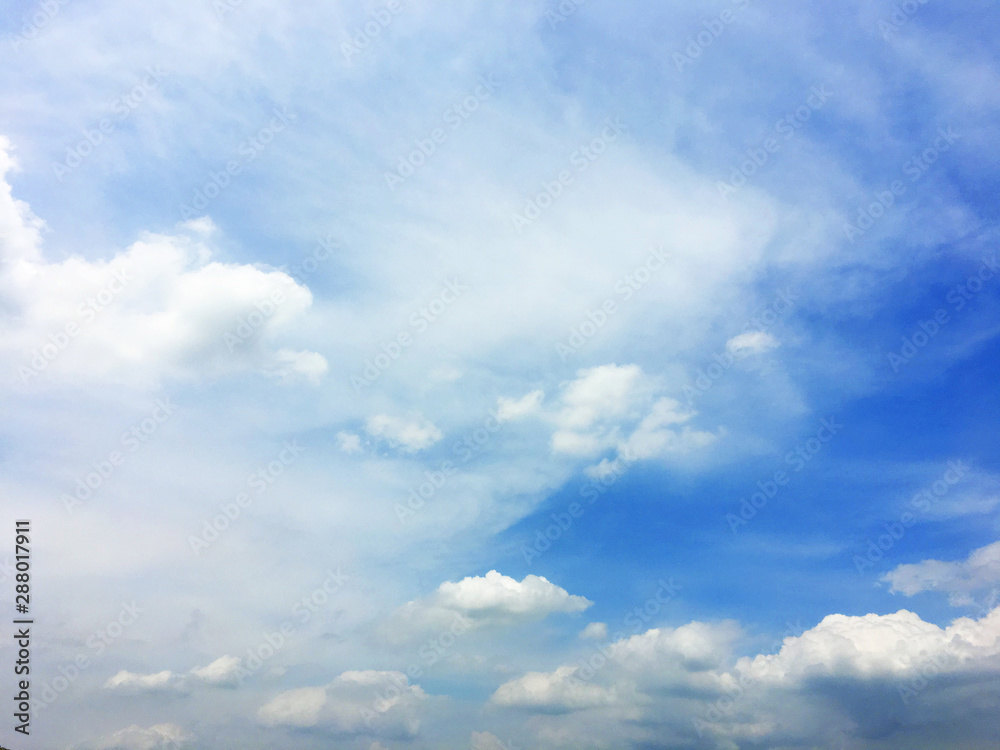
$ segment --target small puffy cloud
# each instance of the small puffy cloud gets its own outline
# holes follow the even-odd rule
[[[239,657],[228,655],[224,655],[206,666],[193,668],[190,673],[194,678],[213,685],[235,685],[238,681],[241,662]]]
[[[593,457],[612,448],[621,460],[627,463],[684,453],[705,447],[718,440],[718,434],[695,429],[688,424],[697,414],[695,410],[683,408],[679,402],[670,398],[655,398],[656,386],[637,365],[616,365],[612,364],[579,371],[575,380],[564,386],[560,398],[560,409],[551,417],[557,428],[551,438],[552,452],[581,457]],[[591,476],[603,478],[620,469],[607,457],[585,471]]]
[[[324,731],[332,735],[371,735],[393,739],[411,739],[418,734],[423,713],[428,697],[419,686],[409,684],[406,675],[399,672],[366,670],[344,672],[326,686],[295,689],[280,694],[259,709],[257,718],[265,725],[275,727],[305,728]]]
[[[780,343],[772,334],[762,331],[751,331],[736,336],[726,341],[726,351],[738,358],[764,353],[779,347]]]
[[[481,615],[490,616],[497,613],[513,615],[543,616],[555,612],[577,612],[587,608],[593,604],[583,597],[572,595],[542,577],[528,574],[521,583],[494,570],[481,577],[468,577],[458,582],[444,582],[437,590],[437,601],[441,606],[465,612],[473,616]]]
[[[972,551],[965,561],[946,562],[932,559],[913,564],[902,564],[883,576],[881,580],[890,584],[892,592],[910,596],[927,591],[949,594],[949,601],[956,606],[964,606],[974,603],[974,593],[1000,585],[1000,541]]]
[[[619,445],[619,454],[631,461],[653,458],[668,453],[676,453],[704,447],[714,442],[718,438],[715,434],[685,426],[678,430],[676,426],[688,421],[695,416],[696,412],[681,410],[679,402],[669,398],[662,398],[655,403],[650,412],[639,424],[629,437]]]
[[[106,681],[104,688],[111,689],[133,691],[139,692],[164,690],[178,687],[179,680],[175,678],[170,670],[166,670],[152,674],[140,674],[122,670]]]
[[[489,571],[485,576],[464,578],[459,582],[444,582],[429,596],[409,602],[398,609],[383,629],[390,640],[401,641],[428,630],[448,628],[457,622],[462,631],[493,625],[505,625],[542,618],[555,613],[573,613],[583,611],[593,604],[585,598],[571,594],[543,577],[528,574],[521,582],[495,571]]]
[[[504,398],[499,398],[496,413],[500,422],[510,421],[530,416],[539,412],[544,393],[540,390],[535,390],[518,399]]]
[[[411,420],[385,415],[375,415],[367,420],[365,430],[372,436],[382,438],[394,448],[398,448],[408,453],[414,453],[427,448],[439,441],[442,437],[441,431],[429,420]]]
[[[352,454],[359,453],[362,449],[360,436],[355,433],[340,431],[336,435],[338,449],[345,453]]]
[[[602,622],[593,622],[588,624],[580,634],[580,638],[587,639],[603,640],[607,638],[608,629],[607,628],[607,624]]]
[[[175,748],[183,747],[185,743],[191,740],[192,736],[177,725],[166,723],[154,725],[145,729],[135,725],[119,730],[96,741],[97,742],[81,746],[90,750],[160,750],[171,747]]]

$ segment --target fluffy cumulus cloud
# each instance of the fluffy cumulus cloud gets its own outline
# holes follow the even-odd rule
[[[996,588],[1000,583],[1000,541],[972,551],[967,560],[947,562],[936,560],[925,560],[918,563],[900,565],[883,576],[882,580],[890,585],[892,592],[911,596],[926,591],[946,593],[954,606],[967,606],[975,603],[977,593],[989,591],[988,597],[996,598]]]
[[[944,628],[924,621],[917,615],[906,610],[883,616],[871,614],[860,616],[829,615],[816,626],[800,636],[787,638],[778,654],[741,660],[739,667],[754,679],[770,683],[803,683],[812,678],[829,677],[867,678],[903,676],[913,671],[920,662],[939,660],[948,664],[948,671],[957,672],[985,668],[996,671],[1000,664],[1000,608],[980,620],[961,618]]]
[[[415,453],[430,447],[439,441],[443,437],[441,432],[431,421],[417,417],[412,419],[382,414],[371,416],[367,421],[365,427],[367,433],[372,436],[383,439],[391,446],[407,453]],[[348,442],[348,446],[353,448],[353,443]]]
[[[402,641],[429,631],[449,628],[457,623],[463,631],[490,626],[499,626],[539,619],[555,613],[578,613],[590,607],[593,603],[581,596],[573,595],[542,577],[528,574],[521,582],[493,570],[482,576],[465,578],[457,582],[444,582],[429,596],[406,603],[393,614],[383,631],[390,640]]]
[[[589,458],[611,449],[619,459],[628,462],[654,458],[704,447],[714,442],[719,434],[693,428],[687,423],[697,415],[696,411],[684,408],[674,398],[656,397],[658,386],[639,366],[609,364],[579,371],[576,378],[563,385],[559,398],[558,409],[549,415],[556,428],[550,441],[554,453]],[[613,470],[610,466],[612,459],[606,458],[589,470],[593,476],[602,476]]]
[[[212,262],[214,225],[207,219],[186,222],[173,234],[147,233],[127,248],[104,260],[72,256],[56,261],[43,257],[40,233],[43,224],[23,202],[14,200],[5,174],[13,165],[8,144],[0,141],[0,166],[3,189],[0,193],[0,291],[5,299],[0,354],[14,376],[14,382],[23,385],[39,381],[101,381],[148,384],[167,378],[192,378],[252,370],[285,380],[299,378],[317,383],[327,370],[325,358],[314,352],[280,347],[281,339],[311,306],[312,293],[283,272],[255,265]]]
[[[325,686],[295,689],[279,694],[260,708],[256,716],[265,726],[320,730],[335,736],[370,735],[393,739],[411,739],[419,733],[423,715],[430,698],[418,685],[411,685],[404,674],[395,671],[347,671]]]
[[[986,685],[994,696],[1000,672],[1000,608],[979,620],[960,618],[943,629],[907,611],[881,616],[831,615],[803,634],[786,638],[777,653],[737,658],[734,649],[745,637],[735,623],[692,623],[674,629],[658,628],[584,651],[575,662],[545,673],[531,672],[500,685],[490,700],[495,706],[530,714],[529,722],[546,747],[589,747],[640,746],[664,741],[709,748],[824,746],[862,748],[878,737],[881,747],[940,747],[940,737],[954,736],[954,728],[935,724],[945,716],[965,714],[981,723],[969,738],[983,734],[981,711],[990,700],[981,692]],[[978,691],[980,696],[971,705],[962,707],[963,696]]]

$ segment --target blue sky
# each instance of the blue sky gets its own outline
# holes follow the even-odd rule
[[[3,528],[32,519],[32,734],[17,734],[10,716],[0,730],[5,746],[78,750],[265,748],[357,750],[639,748],[982,748],[996,736],[1000,639],[1000,470],[996,448],[1000,233],[997,228],[998,21],[992,4],[867,0],[814,8],[789,1],[429,3],[418,0],[287,5],[257,0],[132,5],[18,1],[0,22],[0,250]],[[13,597],[13,533],[0,540],[3,588]]]

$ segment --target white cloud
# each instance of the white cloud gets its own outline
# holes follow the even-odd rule
[[[104,687],[110,689],[121,689],[135,691],[153,691],[173,688],[177,686],[177,682],[171,671],[167,670],[152,674],[142,674],[129,672],[125,670],[121,670],[106,681]]]
[[[563,407],[557,419],[560,428],[568,430],[589,428],[599,421],[624,417],[634,407],[643,376],[641,368],[636,365],[619,365],[609,364],[577,372],[577,378],[564,386],[560,399]]]
[[[444,582],[429,596],[409,602],[398,609],[384,627],[385,636],[395,641],[402,641],[429,630],[447,628],[458,621],[462,630],[540,619],[555,613],[573,613],[583,611],[593,604],[585,598],[571,594],[541,576],[527,575],[521,582],[495,571],[489,571],[485,576],[464,578],[459,582]]]
[[[211,221],[187,222],[173,235],[148,233],[109,260],[89,260],[75,255],[52,263],[42,257],[39,231],[42,224],[24,203],[13,199],[4,172],[0,172],[0,291],[5,299],[0,337],[0,355],[20,383],[46,381],[154,383],[163,378],[192,378],[252,370],[283,379],[301,377],[316,383],[327,370],[326,360],[316,352],[297,351],[273,346],[312,304],[312,293],[282,272],[253,265],[211,262],[212,250],[206,242]],[[8,143],[0,140],[0,170],[11,168]]]
[[[1000,673],[1000,607],[979,621],[961,617],[942,629],[905,610],[888,615],[831,615],[799,636],[786,638],[778,653],[736,658],[733,652],[742,632],[734,623],[691,623],[674,629],[658,628],[583,651],[577,659],[550,672],[531,672],[500,685],[489,701],[496,706],[530,712],[537,735],[553,746],[641,746],[672,736],[676,744],[712,747],[777,746],[867,747],[872,736],[893,740],[886,747],[911,747],[916,736],[925,740],[919,747],[950,746],[931,739],[947,729],[926,724],[931,715],[946,723],[987,710],[988,697],[967,705],[968,696],[995,682]],[[965,684],[972,693],[954,687]],[[820,719],[826,729],[817,734]],[[623,735],[623,725],[634,728]]]
[[[995,542],[984,547],[974,550],[965,561],[945,562],[932,559],[913,564],[903,564],[882,576],[881,580],[890,584],[892,592],[910,596],[927,591],[947,593],[952,604],[956,606],[973,604],[973,594],[1000,584],[1000,542]]]
[[[639,404],[650,389],[641,369],[636,365],[608,365],[578,371],[576,379],[564,384],[559,399],[560,406],[553,419],[557,427],[550,440],[553,452],[583,457],[593,456],[619,442],[619,423],[630,416],[636,416]]]
[[[574,711],[612,704],[617,701],[617,693],[614,687],[606,688],[586,682],[578,677],[578,668],[573,666],[563,666],[550,673],[542,673],[530,672],[521,677],[503,684],[496,690],[491,699],[496,705],[545,711]]]
[[[213,685],[232,685],[236,684],[239,673],[241,662],[240,658],[232,655],[224,655],[206,666],[193,668],[189,673],[198,679]]]
[[[607,638],[608,631],[607,624],[602,622],[593,622],[588,624],[580,634],[580,638],[589,639],[603,640]]]
[[[657,387],[636,365],[617,365],[611,364],[577,372],[577,378],[564,386],[560,397],[561,409],[552,416],[557,428],[550,439],[553,452],[582,457],[591,457],[613,448],[619,457],[628,462],[663,457],[670,454],[680,454],[708,446],[718,439],[718,434],[695,429],[686,424],[697,415],[696,411],[684,408],[675,399],[663,397],[653,400]],[[585,470],[591,476],[601,478],[616,470],[612,461],[606,458]]]
[[[373,735],[404,739],[415,737],[419,730],[422,716],[428,697],[418,685],[410,685],[405,675],[399,672],[366,670],[344,672],[326,686],[296,689],[280,694],[258,710],[258,719],[265,725],[320,729],[332,734],[353,735]]]
[[[370,417],[366,423],[366,430],[370,435],[383,438],[392,446],[401,448],[404,452],[414,453],[429,447],[439,441],[443,437],[441,432],[431,421],[422,419],[410,420],[382,414]]]
[[[986,665],[988,659],[1000,668],[1000,608],[978,621],[962,617],[943,629],[906,610],[887,615],[848,616],[837,614],[827,616],[816,626],[797,637],[786,638],[780,651],[773,655],[759,655],[752,659],[742,659],[739,666],[758,680],[773,682],[795,682],[821,676],[862,678],[903,675],[913,670],[915,665],[936,656],[948,661],[952,671]]]
[[[557,712],[568,712],[601,706],[629,706],[643,702],[642,691],[672,688],[718,689],[723,680],[719,672],[724,665],[734,640],[739,636],[740,630],[732,623],[708,624],[696,622],[673,629],[653,629],[628,638],[620,638],[610,645],[588,653],[576,665],[564,665],[549,673],[530,673],[501,685],[490,700],[497,705]]]
[[[498,401],[497,412],[498,419],[502,422],[514,420],[533,415],[539,412],[544,393],[540,390],[536,390],[527,394],[520,399],[506,398],[501,397]]]
[[[780,346],[780,342],[771,334],[763,331],[750,331],[733,337],[726,342],[726,348],[728,352],[739,358],[762,353],[772,350]]]
[[[686,425],[679,430],[674,427],[688,421],[697,414],[693,410],[685,411],[680,409],[680,403],[673,399],[663,397],[655,403],[650,412],[639,424],[629,437],[618,446],[619,455],[631,461],[649,459],[671,453],[680,453],[708,446],[718,439],[718,435],[705,431],[695,430]]]
[[[123,669],[106,681],[104,688],[134,692],[153,692],[165,690],[187,691],[191,679],[208,685],[233,687],[237,684],[241,665],[241,658],[230,655],[223,655],[206,666],[193,668],[185,674],[175,674],[169,670],[148,674],[134,673]]]
[[[336,436],[338,449],[346,453],[351,454],[361,452],[362,449],[360,436],[355,433],[339,431]]]

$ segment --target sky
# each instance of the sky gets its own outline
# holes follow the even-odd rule
[[[13,0],[0,21],[0,582],[3,595],[0,745],[29,750],[897,750],[982,749],[1000,736],[1000,397],[1000,234],[997,204],[1000,16],[987,0],[847,0],[833,5],[776,0],[360,2]],[[23,542],[29,547],[28,613],[14,609]],[[32,619],[25,646],[13,619]]]

